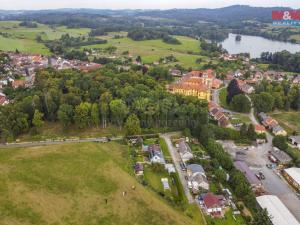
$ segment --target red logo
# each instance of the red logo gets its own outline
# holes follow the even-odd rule
[[[272,20],[300,20],[300,10],[288,10],[286,11],[272,11]]]

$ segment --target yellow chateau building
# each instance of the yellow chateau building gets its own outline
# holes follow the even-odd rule
[[[198,70],[196,71],[192,71],[179,80],[175,83],[174,83],[169,86],[169,90],[173,93],[176,93],[181,94],[187,96],[194,96],[200,99],[207,100],[209,103],[211,99],[211,91],[213,83],[214,78],[215,78],[213,70],[208,70],[202,71]]]

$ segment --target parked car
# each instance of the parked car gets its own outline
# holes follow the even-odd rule
[[[272,163],[268,163],[270,164],[266,164],[266,167],[270,169],[275,169],[276,168],[276,164]]]
[[[255,175],[260,181],[261,179],[261,178],[259,174],[257,173]]]
[[[259,175],[261,179],[261,180],[265,180],[265,176],[264,175],[260,170]]]
[[[235,153],[238,155],[246,155],[246,153],[244,152],[239,151]]]

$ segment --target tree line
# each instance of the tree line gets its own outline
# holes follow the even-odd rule
[[[297,111],[300,110],[300,90],[299,86],[291,85],[288,81],[276,82],[269,82],[266,80],[264,80],[255,86],[255,93],[252,97],[257,112],[268,112],[272,111],[276,109],[288,111],[288,110],[292,109]]]
[[[148,40],[162,39],[165,43],[177,45],[182,44],[177,39],[169,35],[165,32],[160,31],[153,29],[145,29],[139,28],[141,29],[134,29],[128,32],[128,37],[135,41]]]
[[[284,51],[272,53],[270,52],[263,52],[261,55],[260,61],[263,63],[267,63],[271,65],[270,66],[271,69],[288,71],[293,72],[295,72],[299,73],[300,71],[300,53],[291,53],[285,50]]]
[[[3,138],[14,137],[35,127],[39,121],[34,122],[34,118],[40,118],[44,121],[55,121],[61,123],[67,130],[72,124],[82,129],[88,127],[101,126],[105,128],[111,124],[121,127],[127,122],[127,128],[131,124],[139,124],[141,128],[153,129],[156,128],[177,128],[192,127],[200,124],[204,124],[208,122],[207,106],[207,101],[202,101],[192,97],[186,97],[169,93],[165,89],[165,70],[156,69],[151,69],[145,74],[133,71],[125,72],[119,72],[115,66],[109,65],[107,67],[91,73],[85,73],[75,70],[70,70],[56,71],[50,68],[38,71],[36,75],[35,86],[33,89],[20,88],[14,90],[10,87],[5,88],[4,92],[14,102],[8,105],[0,107],[0,129]],[[158,73],[162,73],[161,77]],[[139,130],[138,126],[135,129]]]

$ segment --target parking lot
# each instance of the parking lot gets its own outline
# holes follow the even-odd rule
[[[230,141],[219,141],[227,152],[235,159],[246,161],[245,162],[254,173],[262,172],[266,178],[262,182],[264,188],[267,193],[278,196],[295,217],[300,221],[300,200],[293,189],[289,186],[283,177],[279,173],[276,168],[274,169],[270,169],[266,167],[266,164],[269,164],[270,162],[268,158],[268,152],[272,147],[271,142],[267,143],[256,146],[247,146],[239,147],[241,146],[236,146],[234,142]]]

